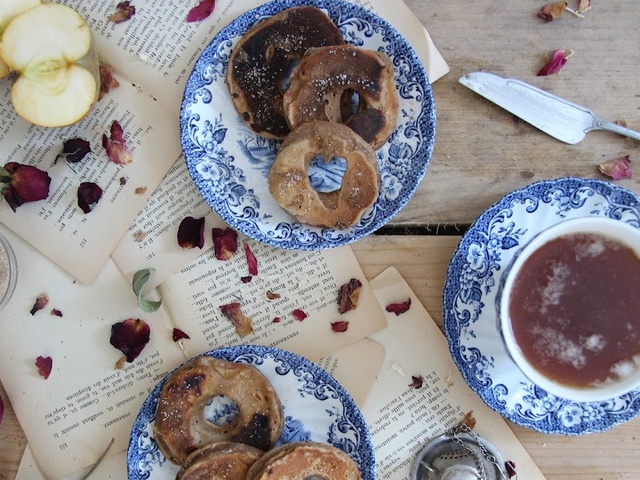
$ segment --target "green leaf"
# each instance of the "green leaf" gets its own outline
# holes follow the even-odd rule
[[[140,270],[135,273],[132,281],[132,285],[134,293],[137,297],[139,306],[146,312],[149,313],[155,312],[161,305],[161,300],[156,301],[148,300],[142,297],[142,289],[149,279],[151,274],[156,269],[150,268]]]

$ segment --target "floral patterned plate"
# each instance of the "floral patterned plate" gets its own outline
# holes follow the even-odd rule
[[[565,219],[587,216],[604,216],[619,220],[640,228],[640,198],[631,192],[603,181],[572,178],[542,181],[511,193],[483,213],[464,235],[451,261],[445,286],[443,310],[445,331],[452,356],[467,383],[490,407],[511,421],[544,433],[576,435],[603,431],[635,417],[640,412],[640,390],[604,402],[580,403],[560,399],[533,385],[517,368],[508,356],[499,336],[495,308],[496,291],[502,272],[518,250],[540,231]]]
[[[324,370],[301,356],[272,347],[246,345],[217,349],[203,354],[214,357],[255,366],[267,377],[279,395],[285,416],[285,425],[278,444],[308,440],[328,443],[343,450],[351,456],[359,467],[363,480],[375,480],[375,462],[374,449],[366,423],[359,409],[353,400],[340,384]],[[178,468],[163,456],[153,438],[153,424],[161,389],[168,375],[154,389],[144,403],[133,425],[127,456],[128,480],[175,480]],[[205,413],[211,421],[218,420],[227,415],[232,415],[236,404],[222,402],[208,406]]]
[[[196,63],[186,85],[180,115],[182,148],[190,174],[203,197],[215,212],[232,227],[257,240],[280,248],[300,250],[317,250],[348,244],[380,228],[409,201],[427,170],[435,140],[435,109],[431,88],[424,69],[410,45],[390,24],[363,7],[341,0],[316,0],[313,4],[327,12],[342,32],[347,42],[361,47],[383,51],[389,55],[393,62],[400,104],[398,125],[388,142],[377,153],[381,174],[381,188],[378,200],[363,216],[359,223],[345,230],[338,230],[308,226],[295,221],[273,199],[268,189],[267,177],[280,142],[259,137],[244,124],[234,108],[225,83],[225,74],[232,49],[245,32],[257,22],[290,7],[309,4],[301,0],[276,0],[243,14],[219,32],[205,49]],[[322,185],[325,191],[338,189],[342,174],[324,170],[309,171],[314,186]]]

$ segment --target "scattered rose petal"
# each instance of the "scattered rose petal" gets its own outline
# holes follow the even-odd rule
[[[115,364],[115,368],[118,370],[120,370],[124,368],[126,363],[126,356],[121,356]]]
[[[177,237],[177,241],[180,247],[184,249],[191,249],[196,247],[202,249],[205,243],[204,236],[205,217],[197,218],[186,216],[181,222],[178,228]]]
[[[565,50],[558,49],[553,53],[552,57],[538,73],[537,76],[545,76],[557,73],[563,68],[567,61],[567,59],[573,54],[572,50],[569,54],[565,55]]]
[[[101,198],[103,191],[98,185],[92,182],[82,182],[79,186],[77,191],[78,205],[86,215],[88,214],[98,202]]]
[[[215,0],[200,0],[197,6],[193,7],[189,12],[186,18],[186,22],[189,23],[203,20],[210,16],[214,9],[215,5]]]
[[[126,185],[128,178],[126,177],[120,177],[119,180],[119,184],[122,186]]]
[[[107,64],[100,62],[99,67],[100,85],[99,100],[103,98],[110,90],[116,88],[120,85],[117,79],[113,75],[113,70],[111,66]]]
[[[267,299],[270,301],[272,301],[281,298],[281,295],[277,293],[270,291],[272,290],[267,290],[266,295]]]
[[[87,154],[91,152],[90,146],[90,142],[82,138],[72,138],[64,141],[62,151],[55,157],[54,163],[61,159],[69,163],[79,163]]]
[[[331,323],[331,327],[332,331],[339,333],[345,332],[348,330],[349,322],[347,321],[337,321]]]
[[[42,294],[37,297],[37,298],[33,306],[30,311],[30,314],[33,315],[38,311],[43,309],[44,308],[45,308],[49,301],[49,298],[47,294]]]
[[[148,188],[147,186],[143,186],[141,187],[136,187],[134,191],[135,194],[142,194],[146,193],[146,192]]]
[[[249,275],[248,276],[244,276],[240,277],[241,282],[245,284],[251,282],[253,278],[253,276]]]
[[[424,378],[420,375],[416,376],[412,375],[411,378],[412,378],[412,382],[408,386],[415,389],[419,389],[422,388],[424,382]]]
[[[4,412],[4,402],[1,396],[0,399],[0,424],[1,424]]]
[[[150,327],[144,320],[130,318],[121,322],[113,324],[111,328],[111,334],[110,341],[111,345],[122,352],[125,356],[127,362],[131,363],[136,359],[150,340]]]
[[[231,321],[235,328],[237,333],[242,337],[252,333],[253,332],[252,319],[244,314],[241,309],[240,303],[236,302],[220,306],[220,309],[225,316]]]
[[[249,244],[246,242],[243,243],[244,249],[247,261],[248,269],[250,275],[258,275],[258,264],[257,260],[255,256],[251,250]]]
[[[292,313],[295,318],[299,321],[303,321],[304,319],[308,317],[308,316],[303,310],[299,309],[295,309]]]
[[[38,356],[36,359],[35,364],[37,368],[38,372],[43,379],[48,379],[52,370],[53,361],[51,357],[46,357]]]
[[[476,424],[476,420],[473,414],[473,411],[469,411],[461,421],[460,424],[466,425],[469,429],[473,430],[475,428]]]
[[[61,310],[54,308],[52,308],[50,313],[52,316],[63,317],[63,314]]]
[[[627,123],[626,120],[622,119],[618,119],[620,120],[616,120],[615,123],[616,124],[625,128],[627,127]]]
[[[214,250],[216,259],[224,261],[231,259],[235,254],[237,250],[237,239],[238,235],[236,231],[228,227],[224,229],[218,228],[212,228],[212,234],[214,246]]]
[[[548,22],[549,22],[561,16],[565,9],[566,9],[569,3],[562,1],[561,2],[557,2],[543,6],[536,16],[543,19]]]
[[[515,461],[507,460],[504,465],[508,480],[509,479],[515,477],[517,474]]]
[[[126,146],[126,142],[123,130],[120,124],[116,119],[112,123],[110,130],[110,137],[103,133],[102,144],[110,161],[120,165],[124,165],[132,162],[132,157]]]
[[[339,288],[337,302],[339,306],[338,309],[339,313],[343,314],[357,307],[360,291],[362,284],[358,279],[352,278],[349,282],[344,284]]]
[[[190,339],[189,335],[187,334],[183,331],[177,328],[174,328],[172,334],[172,338],[174,342],[176,342],[182,339]]]
[[[281,320],[280,317],[276,317],[273,319],[273,323],[280,323]]]
[[[599,170],[601,173],[610,177],[614,180],[619,180],[625,178],[632,178],[631,162],[628,154],[626,156],[614,159],[599,165]]]
[[[128,1],[123,1],[117,4],[116,8],[116,12],[112,14],[108,17],[111,22],[118,24],[130,19],[135,13],[135,6],[132,6],[130,1],[126,0]]]
[[[155,312],[161,305],[161,300],[156,301],[145,299],[142,294],[143,287],[147,282],[155,269],[153,268],[148,268],[146,269],[142,269],[136,272],[132,280],[132,286],[134,294],[137,296],[139,306],[146,312],[149,313]]]
[[[139,243],[143,241],[147,236],[147,234],[141,230],[137,230],[133,235],[134,240]]]
[[[411,300],[409,297],[406,301],[399,303],[391,303],[386,306],[386,311],[391,313],[395,313],[397,317],[398,316],[406,312],[410,309],[411,304]]]
[[[591,0],[579,0],[579,5],[576,11],[579,13],[583,13],[591,9]]]
[[[19,206],[25,203],[46,199],[49,194],[49,188],[51,179],[47,172],[41,170],[34,166],[21,164],[14,162],[8,162],[4,167],[0,167],[0,191],[11,208],[15,212]]]

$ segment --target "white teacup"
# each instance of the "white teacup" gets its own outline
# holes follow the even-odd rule
[[[518,252],[502,276],[496,299],[499,329],[507,351],[517,366],[532,383],[558,397],[580,402],[602,401],[620,396],[640,387],[640,230],[621,221],[595,216],[563,221],[539,233]]]

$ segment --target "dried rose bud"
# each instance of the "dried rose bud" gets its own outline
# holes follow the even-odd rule
[[[417,376],[413,376],[412,374],[411,379],[412,377],[412,382],[408,386],[415,389],[419,389],[423,387],[424,379],[421,375]]]
[[[295,309],[292,313],[295,318],[299,321],[302,321],[308,317],[308,316],[303,310],[299,309]]]
[[[177,237],[177,241],[180,247],[184,249],[191,249],[196,247],[202,249],[205,243],[204,236],[205,217],[196,218],[187,215],[181,222],[178,228]]]
[[[516,466],[515,462],[514,462],[510,460],[504,462],[506,463],[504,465],[508,480],[509,479],[517,476]]]
[[[566,51],[561,49],[557,49],[552,55],[552,57],[538,73],[537,76],[545,76],[557,73],[563,68],[567,61],[567,59],[573,54],[572,50],[569,54],[565,55]]]
[[[131,363],[138,357],[150,339],[150,327],[144,320],[130,318],[112,325],[111,329],[110,344],[119,350],[125,355],[127,362]]]
[[[614,180],[619,180],[625,178],[632,178],[631,162],[628,154],[626,156],[614,159],[599,165],[599,170],[601,173],[610,177]]]
[[[245,284],[251,282],[253,278],[253,276],[249,275],[248,276],[244,276],[240,277],[241,282]]]
[[[116,88],[120,85],[117,79],[113,75],[113,70],[111,66],[107,64],[100,62],[99,67],[100,85],[99,100],[103,98],[110,90]]]
[[[537,16],[549,22],[561,16],[565,9],[566,9],[569,3],[562,1],[561,2],[557,2],[543,6],[541,10],[538,12]]]
[[[42,294],[37,297],[37,298],[33,306],[30,311],[30,314],[33,315],[38,311],[43,309],[44,308],[45,308],[49,301],[49,298],[47,294]]]
[[[53,361],[51,357],[46,357],[38,356],[36,359],[35,364],[37,368],[38,372],[43,379],[48,379],[52,370]]]
[[[408,298],[405,302],[397,303],[391,303],[386,306],[386,312],[394,313],[398,316],[406,312],[410,309],[411,303],[411,298]]]
[[[114,120],[111,125],[110,132],[110,137],[103,133],[102,144],[110,161],[120,165],[124,165],[132,162],[133,158],[127,148],[123,130],[120,124],[117,120]]]
[[[281,295],[270,290],[269,289],[266,293],[266,296],[269,301],[272,301],[281,298]]]
[[[339,333],[345,332],[348,330],[349,322],[347,321],[337,321],[331,323],[331,327],[332,331]]]
[[[591,9],[591,0],[579,0],[579,5],[576,11],[579,13],[583,13]]]
[[[214,250],[216,259],[224,261],[231,259],[235,254],[237,250],[237,239],[238,235],[236,231],[230,228],[220,229],[222,228],[212,228],[212,235],[214,246]]]
[[[69,139],[63,142],[63,147],[61,152],[55,157],[54,163],[61,159],[69,163],[77,163],[84,159],[87,154],[91,152],[90,146],[90,142],[82,138],[72,138],[74,139]]]
[[[63,317],[63,314],[61,310],[54,308],[53,308],[50,313],[52,316]]]
[[[360,291],[362,284],[358,279],[352,278],[349,282],[344,284],[339,288],[337,302],[339,306],[338,310],[341,315],[356,308],[359,298]]]
[[[197,6],[193,7],[189,12],[186,18],[186,22],[189,23],[203,20],[210,16],[214,9],[215,5],[215,0],[200,0]]]
[[[4,412],[4,402],[1,396],[0,397],[0,424],[1,424]]]
[[[249,244],[245,241],[243,245],[247,261],[248,268],[249,274],[254,276],[258,274],[258,264],[257,260],[255,256],[251,250]]]
[[[14,162],[8,162],[4,167],[0,167],[0,191],[11,208],[15,212],[19,206],[25,203],[46,199],[49,194],[49,188],[51,180],[47,172],[43,171],[32,165],[25,165]]]
[[[132,6],[129,0],[118,3],[116,7],[116,12],[109,16],[108,19],[116,24],[121,23],[125,21],[130,19],[135,13],[135,6]]]
[[[88,214],[98,202],[101,198],[103,191],[98,185],[92,182],[82,182],[79,186],[77,191],[78,205],[86,215]]]
[[[174,328],[172,334],[172,338],[174,342],[176,342],[182,339],[190,339],[189,335],[187,334],[183,331],[177,328]]]
[[[235,328],[237,333],[242,337],[252,333],[253,332],[252,319],[244,314],[241,309],[240,303],[232,303],[220,306],[220,309],[225,316],[231,321]]]

